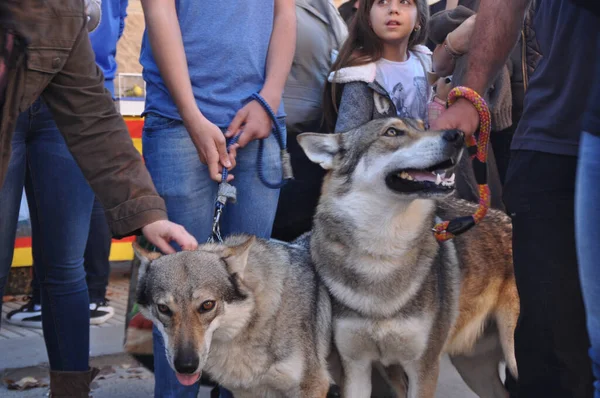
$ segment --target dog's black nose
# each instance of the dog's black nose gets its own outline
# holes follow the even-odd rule
[[[192,351],[193,352],[182,353],[176,356],[174,360],[174,365],[175,369],[178,373],[185,374],[192,374],[198,371],[199,362],[199,358],[196,353]]]
[[[464,141],[464,134],[462,131],[454,129],[455,130],[447,130],[442,134],[442,138],[448,142],[453,143],[454,143],[456,147],[459,147],[463,145]]]

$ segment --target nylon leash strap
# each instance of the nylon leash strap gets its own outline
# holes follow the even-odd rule
[[[280,154],[282,169],[282,180],[275,182],[269,182],[264,175],[263,166],[264,139],[260,139],[257,156],[257,171],[260,181],[267,187],[271,189],[278,189],[284,186],[288,180],[293,179],[293,173],[290,156],[286,147],[286,140],[273,110],[260,94],[256,93],[251,96],[251,99],[257,101],[263,108],[271,120],[273,126],[272,133],[275,137],[280,148]],[[235,203],[237,198],[237,192],[236,187],[227,182],[228,170],[223,167],[222,174],[222,178],[219,184],[217,196],[215,202],[215,208],[212,227],[212,232],[207,242],[212,243],[216,242],[223,243],[220,227],[220,222],[225,206],[227,202]],[[231,146],[237,143],[242,133],[240,133],[229,140],[227,144],[227,152],[229,153]]]
[[[479,120],[478,140],[473,136],[468,137],[467,142],[467,150],[472,160],[475,177],[478,185],[479,199],[478,207],[474,214],[453,219],[449,221],[442,221],[434,226],[433,231],[435,236],[438,241],[445,241],[454,238],[454,237],[467,231],[480,222],[486,215],[491,203],[490,189],[487,183],[488,178],[487,171],[487,158],[491,128],[491,117],[489,109],[484,99],[475,91],[466,87],[460,86],[452,89],[448,97],[448,106],[450,106],[459,98],[464,98],[471,102],[478,112]]]

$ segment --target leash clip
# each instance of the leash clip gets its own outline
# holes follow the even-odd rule
[[[235,203],[237,196],[237,188],[226,182],[221,182],[218,188],[218,192],[216,201],[212,227],[212,234],[207,241],[210,243],[214,243],[216,239],[219,243],[223,242],[220,229],[220,220],[225,206],[228,201]]]
[[[215,241],[215,237],[219,244],[223,242],[220,229],[220,219],[223,211],[223,207],[221,206],[216,206],[213,221],[212,229],[212,233],[208,240],[208,243],[214,243]]]

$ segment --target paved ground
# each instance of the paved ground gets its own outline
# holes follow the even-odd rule
[[[153,374],[142,367],[125,354],[118,354],[93,359],[92,364],[101,369],[101,373],[93,384],[92,394],[94,398],[143,398],[152,397],[154,380]],[[3,382],[0,386],[0,397],[7,398],[33,398],[46,396],[48,390],[46,386],[48,382],[46,366],[33,367],[6,371],[0,374]],[[444,358],[439,386],[436,398],[478,398],[467,389],[450,363]],[[43,386],[22,391],[8,390],[6,384],[21,380],[25,377],[32,377],[37,384]],[[198,398],[210,398],[210,388],[202,388]]]
[[[91,328],[91,346],[92,364],[103,371],[93,385],[93,398],[145,398],[153,396],[154,376],[122,351],[126,305],[128,295],[129,279],[127,274],[128,268],[126,264],[115,264],[112,269],[111,280],[107,295],[116,311],[115,317],[105,324]],[[47,360],[43,338],[41,330],[12,327],[3,320],[0,332],[0,398],[24,398],[43,397],[47,395],[47,368],[45,364]],[[436,398],[477,398],[464,384],[450,362],[444,357],[441,369],[440,381]],[[26,377],[32,377],[31,383],[38,387],[25,390],[8,390],[7,385],[22,380]],[[21,305],[16,298],[4,304],[3,314]],[[199,398],[210,398],[210,390],[204,387],[199,394]]]
[[[115,310],[115,316],[102,325],[90,327],[91,343],[90,349],[92,357],[118,353],[122,353],[122,346],[124,335],[124,325],[129,286],[129,264],[121,262],[111,264],[111,278],[107,293],[107,297]],[[0,369],[28,367],[38,365],[47,361],[47,356],[41,329],[24,328],[10,325],[3,318],[0,330],[0,364]],[[6,313],[18,308],[23,304],[22,297],[6,297],[2,310],[2,318],[6,317]]]

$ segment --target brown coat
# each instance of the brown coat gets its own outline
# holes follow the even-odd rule
[[[111,230],[117,238],[134,233],[148,223],[167,218],[165,204],[157,193],[139,154],[133,145],[122,117],[117,113],[109,93],[105,91],[102,73],[95,63],[95,59],[85,24],[83,0],[45,0],[43,5],[29,11],[30,21],[20,21],[21,46],[17,47],[16,63],[9,73],[5,101],[1,111],[0,126],[0,187],[6,176],[11,150],[11,141],[19,113],[25,111],[40,95],[51,111],[68,147],[86,178],[104,206]]]

